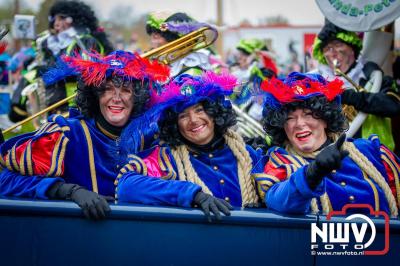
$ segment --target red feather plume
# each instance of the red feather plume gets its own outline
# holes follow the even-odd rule
[[[169,67],[161,64],[155,61],[153,62],[145,58],[140,57],[138,54],[134,54],[122,51],[115,51],[117,52],[104,57],[94,51],[86,54],[89,59],[84,59],[81,55],[77,54],[73,57],[69,56],[64,56],[63,59],[69,66],[75,69],[75,71],[79,72],[83,79],[86,85],[90,85],[99,86],[106,79],[106,75],[111,74],[139,80],[147,78],[151,81],[166,81],[169,77]],[[110,69],[110,73],[106,72]]]
[[[73,68],[80,73],[86,85],[91,85],[98,86],[105,80],[106,72],[109,67],[107,63],[92,61],[84,59],[80,56],[75,57],[63,56],[63,60]]]
[[[273,78],[264,80],[261,85],[261,89],[266,92],[270,93],[277,99],[282,103],[288,103],[292,101],[295,95],[293,90],[285,84],[280,80],[274,77]]]
[[[276,76],[278,73],[278,69],[275,62],[274,61],[268,53],[263,51],[261,51],[259,52],[261,57],[264,68],[268,69],[274,72]]]
[[[271,93],[280,103],[284,104],[303,99],[310,95],[324,95],[329,101],[333,100],[344,91],[343,86],[343,81],[339,79],[335,79],[332,81],[325,84],[318,81],[307,78],[293,82],[291,85],[286,84],[281,80],[274,77],[268,80],[264,80],[261,85],[261,89],[266,92]]]
[[[0,54],[4,53],[7,48],[8,44],[7,42],[0,42]]]

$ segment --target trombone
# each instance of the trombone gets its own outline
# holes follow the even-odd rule
[[[341,71],[338,67],[338,60],[336,59],[333,60],[334,70],[334,74],[338,76],[340,76],[346,79],[356,90],[357,91],[365,91],[365,89],[359,85],[354,82],[349,76]]]
[[[365,89],[361,87],[361,86],[357,84],[346,74],[339,69],[338,64],[338,60],[336,59],[334,59],[332,63],[333,63],[334,69],[334,74],[337,76],[343,77],[346,80],[353,86],[356,91],[365,91]],[[347,105],[343,105],[343,112],[345,115],[348,121],[353,121],[357,115],[357,110],[352,106]]]
[[[206,26],[187,34],[176,40],[168,43],[160,47],[151,50],[141,55],[142,57],[147,58],[158,61],[164,64],[170,64],[175,61],[193,52],[207,47],[214,43],[218,36],[218,32],[213,28],[209,26]],[[75,93],[60,101],[25,119],[19,122],[3,131],[3,133],[7,133],[39,116],[44,114],[66,103],[70,100],[76,97],[77,93]]]
[[[233,104],[232,103],[232,107],[238,116],[238,132],[243,136],[245,136],[249,138],[260,137],[265,137],[266,134],[261,124],[256,120],[249,115],[238,107],[237,105]]]
[[[218,32],[214,28],[210,27],[203,27],[199,29],[188,34],[183,36],[176,40],[168,43],[160,47],[151,50],[143,54],[142,56],[153,60],[157,60],[162,63],[168,65],[177,60],[193,52],[207,47],[214,43],[218,36]]]

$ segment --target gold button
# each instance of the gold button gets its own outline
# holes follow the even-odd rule
[[[154,137],[153,135],[154,139],[158,139],[159,137],[159,135],[158,134],[154,134]]]
[[[220,181],[220,185],[221,183],[222,185],[225,183],[224,179],[221,179]]]
[[[217,171],[219,169],[217,168],[219,167],[215,166],[212,168]]]
[[[209,158],[213,158],[213,154],[209,154],[209,156],[208,154]]]
[[[352,201],[354,201],[355,197],[353,196],[349,196],[349,200]]]
[[[343,186],[346,186],[346,183],[344,181],[340,183],[342,187]]]
[[[229,202],[230,200],[230,198],[229,197],[225,197],[225,201]]]

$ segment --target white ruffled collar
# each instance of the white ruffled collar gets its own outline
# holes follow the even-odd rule
[[[52,51],[54,55],[55,55],[59,54],[61,50],[67,48],[78,34],[74,27],[71,27],[66,30],[57,34],[58,35],[52,35],[48,38],[47,43],[48,48]]]
[[[365,63],[364,59],[360,57],[357,61],[356,65],[353,67],[347,75],[354,81],[358,84],[361,78],[365,78],[365,76],[362,70]],[[338,77],[338,76],[335,75],[333,71],[328,65],[320,64],[318,67],[318,73],[322,75],[323,77],[329,81],[333,80],[333,79]],[[352,85],[345,79],[341,77],[339,77],[342,80],[343,80],[346,88],[352,87]]]
[[[190,68],[194,67],[198,67],[205,70],[209,70],[213,69],[209,61],[209,54],[207,50],[203,49],[202,49],[192,53],[179,60],[172,63],[171,66],[171,76],[175,76],[179,74],[184,67]]]

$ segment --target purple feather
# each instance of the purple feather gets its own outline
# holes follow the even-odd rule
[[[176,23],[172,22],[168,22],[166,24],[167,26],[167,30],[178,33],[178,34],[185,35],[199,29],[203,27],[209,27],[209,25],[205,23],[193,22],[182,22]]]

